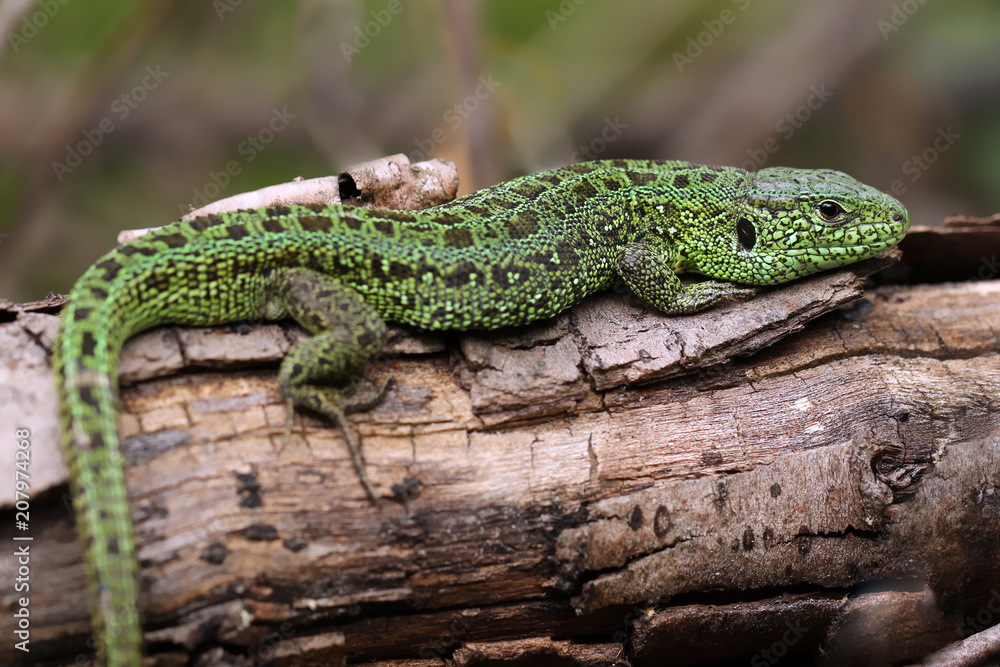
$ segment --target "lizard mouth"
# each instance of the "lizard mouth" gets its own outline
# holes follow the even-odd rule
[[[838,268],[855,262],[871,258],[880,252],[897,244],[905,235],[909,228],[909,217],[901,212],[899,220],[862,223],[849,228],[840,228],[826,233],[805,243],[806,239],[800,239],[797,246],[774,249],[760,254],[764,263],[779,273],[801,277],[821,271]]]
[[[890,221],[866,222],[859,223],[849,228],[842,228],[833,234],[820,235],[816,244],[811,250],[820,254],[829,254],[825,251],[854,252],[862,252],[869,250],[876,252],[896,244],[902,240],[910,227],[909,216],[905,213],[894,212]]]

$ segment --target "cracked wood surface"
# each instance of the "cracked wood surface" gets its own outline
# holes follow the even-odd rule
[[[396,382],[380,407],[351,417],[363,439],[371,479],[388,500],[372,508],[355,478],[339,432],[307,415],[283,443],[284,414],[275,383],[276,362],[302,333],[288,326],[153,330],[131,342],[123,358],[123,428],[143,576],[147,647],[153,664],[181,664],[194,651],[202,664],[366,661],[384,665],[494,664],[532,658],[575,664],[656,664],[667,649],[677,664],[755,655],[773,648],[868,660],[868,665],[914,659],[974,631],[1000,582],[1000,397],[1000,283],[990,282],[880,289],[868,295],[875,309],[857,308],[826,316],[792,337],[808,318],[859,293],[859,274],[844,270],[766,292],[755,299],[687,318],[662,318],[622,295],[606,294],[539,326],[477,336],[427,336],[398,331],[376,371],[392,373]],[[33,504],[37,562],[47,563],[32,588],[35,656],[66,664],[86,648],[85,583],[63,486]],[[23,312],[0,329],[3,345],[19,345],[10,369],[42,375],[55,317]],[[33,425],[35,448],[43,447],[44,407]],[[724,365],[708,364],[767,345],[771,347]]]

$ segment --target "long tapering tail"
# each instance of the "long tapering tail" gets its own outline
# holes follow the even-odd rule
[[[54,367],[63,433],[63,454],[68,467],[77,528],[84,550],[94,640],[99,664],[118,666],[141,666],[142,635],[138,609],[138,569],[117,426],[117,362],[120,349],[129,332],[108,291],[109,284],[92,270],[79,281],[63,314],[55,346]]]

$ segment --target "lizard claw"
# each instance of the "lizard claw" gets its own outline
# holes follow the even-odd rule
[[[293,425],[295,416],[294,403],[293,399],[287,399],[285,402],[286,406],[285,425],[283,440],[283,444],[286,445],[290,442]]]

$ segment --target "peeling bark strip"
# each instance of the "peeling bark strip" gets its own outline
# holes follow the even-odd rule
[[[284,412],[275,384],[276,361],[299,334],[284,326],[153,331],[131,343],[122,360],[132,383],[122,390],[130,494],[142,564],[147,647],[153,664],[222,663],[421,665],[523,663],[657,665],[667,653],[674,664],[824,655],[830,664],[906,664],[970,635],[952,651],[981,652],[1000,604],[1000,282],[876,289],[868,295],[875,308],[827,316],[782,341],[777,338],[860,290],[861,278],[839,272],[776,289],[705,318],[662,319],[622,295],[608,294],[541,325],[488,336],[415,336],[397,329],[377,372],[392,373],[396,382],[379,408],[355,416],[373,482],[388,499],[375,509],[364,498],[338,431],[307,415],[283,444]],[[89,636],[80,553],[58,489],[32,503],[33,553],[47,569],[32,582],[33,658],[70,664]],[[46,354],[56,319],[42,310],[0,325],[0,387],[16,388],[0,406],[1,422],[32,414],[33,475],[60,459],[42,451],[54,412]],[[752,357],[699,367],[708,354],[721,359],[771,343]],[[0,600],[12,606],[12,573],[0,569]],[[16,661],[10,646],[0,646],[0,663]],[[13,537],[12,521],[0,526],[0,540]]]

